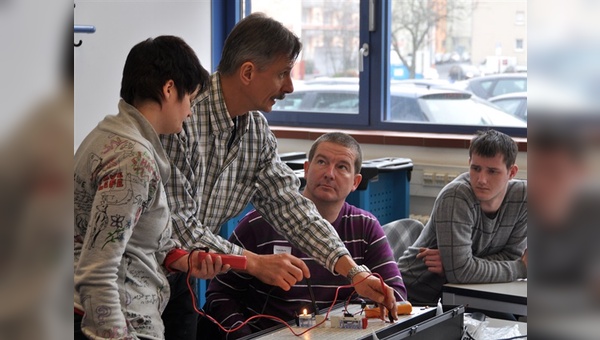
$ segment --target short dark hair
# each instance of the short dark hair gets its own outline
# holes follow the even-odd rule
[[[319,145],[324,142],[328,142],[337,144],[345,147],[352,150],[355,156],[354,165],[354,170],[355,174],[360,173],[362,165],[362,153],[360,145],[353,137],[345,133],[339,132],[329,132],[317,138],[311,147],[308,157],[309,162],[312,160]]]
[[[220,62],[217,69],[221,74],[228,75],[232,74],[245,62],[250,61],[256,64],[259,70],[266,68],[269,64],[282,56],[286,56],[291,61],[295,61],[299,55],[302,45],[298,37],[279,22],[259,12],[251,14],[238,22],[232,30],[225,41]]]
[[[151,100],[160,104],[163,97],[162,88],[168,80],[173,80],[178,92],[178,99],[181,100],[184,96],[204,87],[209,77],[208,71],[204,69],[192,48],[179,37],[166,35],[153,38],[149,38],[137,44],[130,50],[125,63],[121,85],[120,96],[128,103],[133,105],[135,101]]]
[[[478,131],[475,136],[471,141],[469,151],[469,157],[471,158],[473,153],[474,153],[480,156],[489,158],[494,157],[499,153],[503,155],[504,161],[508,169],[515,164],[518,151],[517,143],[508,135],[492,129],[482,131]]]

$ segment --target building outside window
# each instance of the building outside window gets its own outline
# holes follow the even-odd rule
[[[516,11],[515,16],[515,24],[518,25],[524,25],[525,23],[525,12],[523,11]]]

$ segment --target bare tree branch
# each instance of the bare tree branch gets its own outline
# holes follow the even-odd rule
[[[356,9],[358,6],[358,0],[347,0],[343,1],[327,1],[323,3],[323,16],[327,18],[321,30],[323,37],[323,51],[326,57],[328,63],[333,71],[333,76],[337,76],[344,75],[348,76],[357,75],[357,65],[358,47],[354,42],[358,36],[359,27],[358,26],[359,22]]]
[[[471,13],[474,5],[473,1],[469,0],[392,0],[392,39],[393,45],[392,49],[397,55],[410,72],[409,78],[414,78],[416,73],[416,60],[417,52],[423,49],[424,46],[430,42],[432,32],[438,24],[444,21],[451,21],[462,20]],[[404,46],[400,46],[403,41],[409,42]]]

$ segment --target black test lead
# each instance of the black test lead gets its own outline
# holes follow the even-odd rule
[[[317,315],[319,314],[318,309],[315,298],[314,293],[312,289],[310,278],[306,278],[307,284],[307,285],[311,299],[315,315]]]

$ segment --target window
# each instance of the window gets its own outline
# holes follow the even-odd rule
[[[314,108],[319,111],[345,112],[352,113],[358,113],[358,95],[356,94],[337,93],[327,92],[321,92],[316,95]]]
[[[523,39],[516,39],[515,46],[515,50],[518,51],[522,51],[523,49]]]
[[[489,44],[500,39],[489,40],[489,21],[508,23],[506,27],[494,26],[494,32],[509,32],[513,14],[515,22],[525,24],[524,10],[515,12],[494,10],[494,6],[508,6],[501,2],[486,2],[480,6],[469,0],[395,0],[385,1],[363,0],[242,0],[242,16],[254,12],[264,12],[293,30],[303,43],[303,48],[293,71],[295,92],[276,104],[272,112],[264,114],[272,125],[424,132],[472,133],[484,126],[491,126],[515,136],[526,136],[526,123],[505,119],[506,113],[476,96],[460,99],[432,99],[437,95],[446,96],[450,93],[471,94],[468,82],[484,73],[480,63],[491,55]],[[450,79],[450,68],[472,69],[462,77]],[[516,39],[515,50],[524,50],[523,39]],[[484,83],[483,90],[492,92],[492,83]],[[498,13],[506,13],[506,19],[497,18]],[[484,35],[487,39],[476,39],[476,33]],[[496,86],[497,91],[504,92],[510,90]]]
[[[525,23],[525,15],[524,11],[516,11],[515,16],[515,25],[524,25]]]

